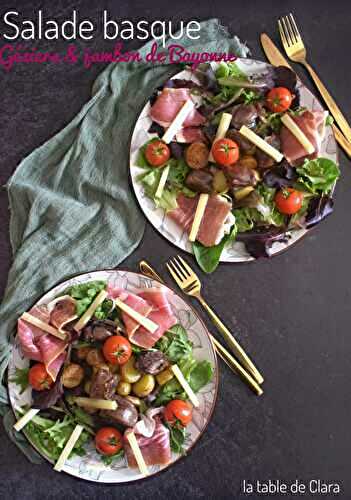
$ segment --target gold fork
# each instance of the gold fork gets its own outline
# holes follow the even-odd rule
[[[302,65],[306,68],[313,80],[324,100],[334,118],[348,141],[351,142],[351,129],[346,119],[324,85],[321,81],[316,73],[306,60],[306,49],[292,14],[288,15],[278,20],[278,26],[282,42],[287,55],[292,61],[303,64]]]
[[[251,388],[258,396],[262,395],[263,391],[260,385],[256,381],[225,348],[222,345],[213,335],[209,334],[215,350],[217,355],[223,360],[232,371],[240,376]],[[142,274],[154,280],[158,281],[162,284],[164,284],[163,280],[149,264],[144,260],[139,262],[139,267]]]
[[[170,259],[166,265],[171,275],[183,292],[196,298],[204,308],[211,318],[216,326],[223,336],[225,340],[246,369],[250,372],[258,384],[262,384],[264,379],[248,356],[240,345],[235,339],[227,328],[222,322],[216,314],[210,307],[203,298],[201,294],[201,283],[198,277],[184,259],[178,255],[176,258]]]

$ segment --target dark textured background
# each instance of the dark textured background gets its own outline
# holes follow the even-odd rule
[[[316,478],[341,482],[343,499],[351,498],[351,481],[349,471],[349,455],[351,442],[349,380],[351,362],[350,349],[350,267],[351,239],[349,228],[351,171],[349,163],[341,153],[342,179],[337,188],[335,213],[303,241],[282,256],[248,265],[221,265],[214,276],[204,277],[205,294],[257,363],[266,377],[264,397],[256,398],[222,363],[217,407],[207,431],[189,457],[157,477],[129,486],[100,486],[55,473],[49,465],[32,466],[2,432],[0,451],[0,497],[14,499],[94,497],[117,498],[244,498],[240,493],[242,479],[278,479],[289,481]],[[119,1],[32,1],[0,1],[1,13],[15,7],[28,17],[41,8],[49,15],[61,20],[68,17],[74,7],[86,18],[94,18],[106,7],[114,18],[183,19],[218,17],[250,45],[254,58],[263,58],[258,36],[264,30],[277,42],[276,17],[292,10],[296,15],[308,46],[311,59],[350,121],[350,113],[349,28],[351,9],[349,2],[335,1],[254,1],[246,0],[193,2],[180,0],[173,2]],[[4,184],[22,158],[68,123],[88,99],[92,83],[103,67],[96,65],[88,71],[81,66],[23,65],[6,74],[1,68],[0,87],[1,132],[0,137],[1,166],[0,181]],[[163,261],[176,251],[148,225],[141,247],[122,265],[134,271],[140,258],[147,258],[164,274]],[[2,294],[11,260],[8,238],[8,212],[6,191],[0,191],[0,285]],[[97,36],[92,42],[78,44],[100,50],[112,48],[113,44]],[[37,42],[37,48],[63,51],[67,42]],[[302,69],[297,70],[307,79]]]

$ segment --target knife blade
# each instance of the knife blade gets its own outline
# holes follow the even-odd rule
[[[286,66],[294,71],[280,51],[271,39],[265,32],[260,35],[261,44],[264,52],[269,62],[274,66]],[[343,149],[347,155],[351,158],[351,143],[349,143],[337,126],[334,124],[332,124],[332,128],[337,142]]]

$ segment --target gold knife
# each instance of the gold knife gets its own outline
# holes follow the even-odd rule
[[[210,334],[210,337],[213,344],[216,352],[219,357],[223,360],[232,371],[240,376],[242,380],[246,382],[255,393],[259,396],[263,394],[263,390],[261,387],[251,375],[222,345],[217,339]],[[140,272],[144,275],[161,283],[164,284],[164,281],[148,263],[144,260],[139,262],[139,266]]]
[[[260,37],[262,47],[267,58],[270,63],[275,66],[286,66],[294,71],[280,51],[276,46],[271,39],[266,33],[262,33]],[[337,142],[343,149],[347,155],[351,158],[351,143],[347,140],[339,129],[335,124],[332,124],[333,131]]]

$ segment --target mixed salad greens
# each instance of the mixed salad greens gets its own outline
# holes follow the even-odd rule
[[[187,393],[172,371],[172,366],[177,365],[195,394],[210,382],[213,376],[213,367],[209,361],[194,359],[193,346],[186,331],[176,320],[168,306],[166,289],[162,288],[141,290],[143,297],[129,293],[124,300],[133,302],[135,307],[147,307],[162,300],[166,308],[165,317],[158,313],[159,327],[173,323],[171,327],[165,327],[151,347],[149,335],[134,337],[136,329],[131,330],[130,318],[115,306],[114,296],[121,291],[110,292],[84,324],[83,328],[77,332],[74,327],[93,305],[101,293],[108,291],[108,282],[100,280],[77,284],[67,288],[52,302],[37,309],[33,308],[29,313],[38,318],[48,313],[48,325],[58,327],[63,325],[69,340],[64,346],[65,359],[54,381],[48,363],[31,360],[29,368],[17,369],[11,381],[18,385],[21,393],[31,386],[33,407],[41,410],[25,425],[24,432],[37,449],[51,460],[56,462],[77,424],[83,426],[83,430],[71,453],[81,456],[85,454],[85,444],[93,440],[101,460],[108,465],[123,455],[126,449],[124,434],[131,429],[143,436],[143,451],[146,461],[149,451],[148,447],[156,446],[163,434],[163,441],[160,462],[154,452],[150,452],[154,463],[166,463],[170,458],[168,450],[183,454],[188,434],[186,429],[192,418],[193,409]],[[23,337],[23,332],[33,334],[31,324],[19,319],[19,343],[24,353],[28,353]],[[29,409],[25,406],[20,410],[24,413]]]
[[[299,228],[310,228],[331,213],[333,205],[332,194],[340,172],[338,167],[331,159],[319,157],[319,150],[326,125],[330,124],[330,117],[320,112],[308,110],[300,105],[299,91],[296,86],[296,75],[286,67],[270,68],[265,74],[246,76],[235,63],[221,63],[214,71],[210,65],[200,65],[195,72],[198,81],[171,79],[151,97],[151,115],[153,122],[149,131],[154,136],[140,148],[135,165],[144,169],[138,178],[146,194],[154,203],[172,216],[179,207],[179,202],[182,196],[190,199],[205,193],[211,196],[220,196],[230,202],[234,222],[220,241],[212,245],[205,245],[199,240],[193,242],[193,252],[198,263],[205,272],[213,272],[217,266],[224,247],[236,240],[244,242],[247,250],[253,257],[270,256],[271,245],[276,241],[288,241],[292,230]],[[190,127],[194,136],[187,141],[176,135],[168,145],[161,140],[165,130],[162,120],[156,117],[155,100],[162,98],[166,89],[169,103],[175,91],[189,91],[194,100],[202,99],[197,111],[205,118],[200,126]],[[308,154],[282,122],[286,114],[290,117],[314,146],[314,154]],[[252,131],[278,152],[282,152],[283,160],[277,161],[242,134],[243,127]],[[221,138],[217,137],[224,114],[231,115],[230,124]],[[168,171],[163,190],[159,187],[164,170]]]

